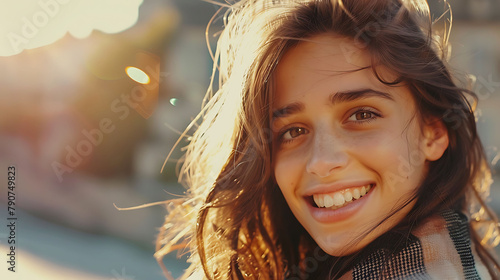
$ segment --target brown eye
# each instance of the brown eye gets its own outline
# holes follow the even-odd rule
[[[352,114],[348,119],[348,121],[362,123],[360,122],[370,121],[380,117],[380,114],[375,113],[368,109],[366,109],[360,108],[360,109],[353,113]]]
[[[357,112],[355,115],[356,120],[362,120],[371,119],[373,116],[374,115],[370,112],[365,111],[363,112]]]
[[[294,127],[287,130],[287,131],[282,134],[281,139],[284,141],[291,140],[303,134],[306,134],[307,132],[308,131],[304,128],[300,127]]]

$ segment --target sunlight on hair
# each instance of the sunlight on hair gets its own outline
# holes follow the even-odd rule
[[[125,71],[130,78],[135,81],[142,84],[149,84],[150,82],[150,77],[142,70],[136,67],[129,66],[125,68]]]
[[[428,3],[425,1],[418,1],[406,0],[401,1],[404,3],[407,8],[412,9],[420,13],[424,13],[426,14],[430,13],[430,11]]]
[[[500,244],[500,238],[499,225],[493,221],[473,221],[472,224],[473,229],[476,231],[480,239],[481,244],[487,248],[493,248]]]
[[[9,56],[17,54],[26,49],[32,49],[52,44],[62,38],[68,33],[79,40],[90,36],[93,30],[97,30],[107,33],[117,33],[125,30],[135,25],[138,19],[139,8],[144,0],[131,0],[127,1],[117,0],[45,0],[35,1],[22,0],[18,1],[4,1],[0,3],[0,9],[7,12],[2,14],[0,18],[0,56]]]

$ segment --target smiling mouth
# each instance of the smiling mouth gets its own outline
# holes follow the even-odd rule
[[[312,196],[310,198],[312,205],[318,208],[325,208],[333,210],[343,207],[355,201],[360,199],[372,190],[375,186],[375,184],[368,184],[360,187],[350,188],[335,192],[322,194],[315,194]]]

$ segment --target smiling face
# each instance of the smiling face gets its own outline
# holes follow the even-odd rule
[[[300,43],[288,51],[279,63],[275,74],[276,90],[273,103],[273,167],[276,180],[292,212],[321,248],[330,255],[340,256],[356,252],[401,221],[410,210],[414,203],[410,203],[377,227],[376,226],[410,198],[426,175],[427,161],[439,159],[448,144],[447,134],[442,131],[442,126],[421,127],[411,93],[406,86],[389,87],[381,83],[374,75],[371,68],[359,69],[370,66],[371,58],[367,51],[359,49],[348,39],[322,34]],[[381,70],[382,77],[390,77],[391,73]]]

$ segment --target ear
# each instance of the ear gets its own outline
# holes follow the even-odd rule
[[[431,161],[435,161],[441,158],[443,154],[447,148],[449,144],[448,132],[443,122],[439,119],[432,119],[429,123],[425,124],[424,131],[424,145],[423,149],[427,160]]]

